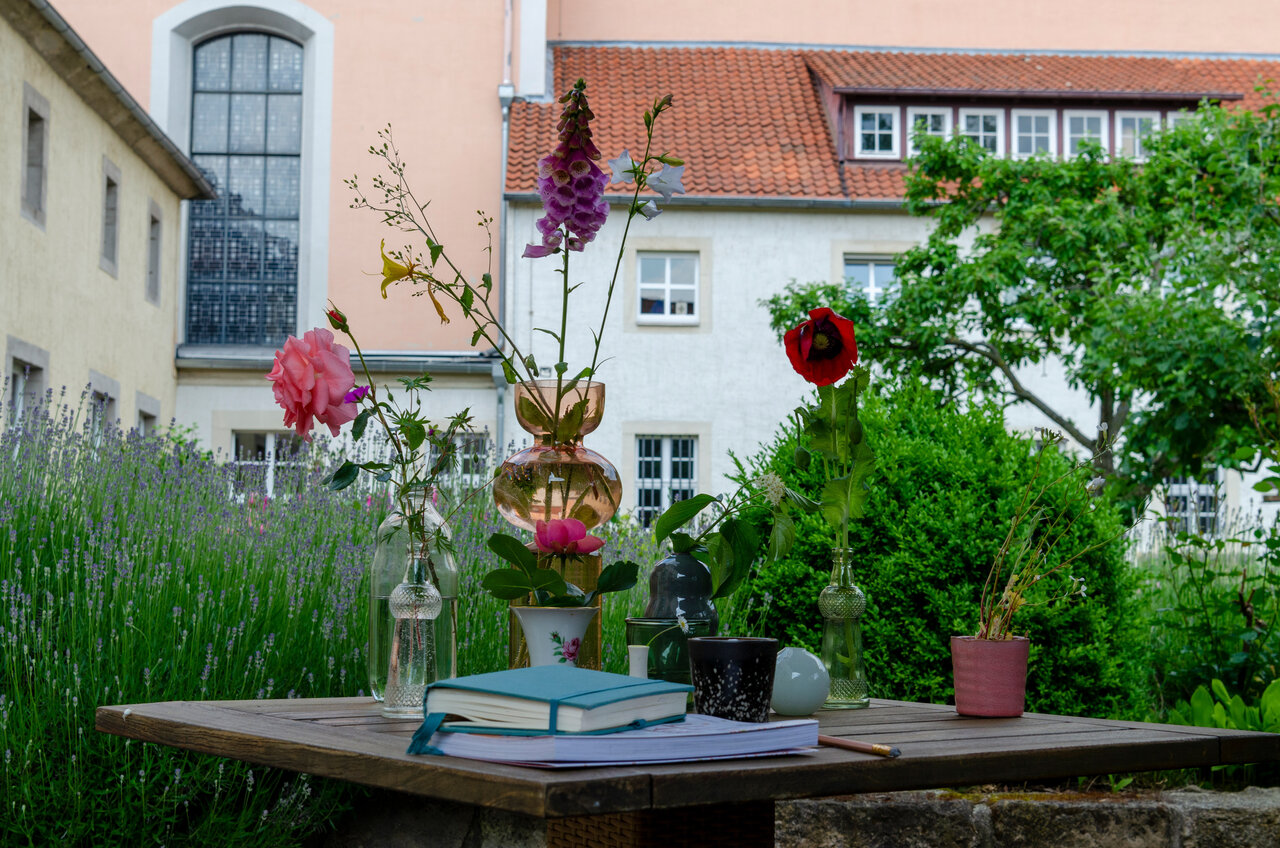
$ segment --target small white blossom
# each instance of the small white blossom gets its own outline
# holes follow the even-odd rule
[[[677,621],[678,625],[683,633],[687,635],[690,631],[688,621],[684,615],[677,615]]]
[[[648,179],[647,186],[660,194],[667,200],[671,200],[672,194],[677,193],[683,194],[685,190],[682,183],[683,174],[685,169],[684,165],[677,166],[665,165],[660,172]]]
[[[1096,496],[1100,494],[1107,480],[1102,476],[1098,475],[1091,479],[1086,486],[1087,493],[1091,496]]]
[[[654,201],[650,200],[639,206],[637,211],[648,220],[652,220],[662,213],[662,210],[657,207]]]
[[[624,149],[618,157],[612,160],[607,160],[612,176],[608,185],[631,183],[634,179],[635,164],[629,155],[629,151]]]
[[[757,485],[764,490],[767,499],[772,506],[779,506],[786,494],[786,487],[784,482],[776,473],[768,472],[756,480]]]

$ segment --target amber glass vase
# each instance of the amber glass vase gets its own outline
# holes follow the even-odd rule
[[[582,437],[598,428],[604,414],[605,386],[599,382],[580,382],[569,388],[568,383],[550,379],[517,383],[513,394],[517,421],[534,438],[534,444],[504,460],[493,482],[494,500],[501,515],[511,524],[533,532],[538,521],[571,518],[581,521],[589,531],[612,517],[620,502],[622,487],[617,470],[606,458],[582,445]],[[599,554],[546,563],[561,572],[566,580],[589,592],[595,588],[602,567]],[[578,656],[577,667],[601,669],[602,613],[592,619]],[[513,613],[509,613],[509,663],[512,668],[529,664],[522,630]],[[533,603],[532,597],[511,603],[512,607]]]
[[[510,524],[532,531],[539,520],[574,518],[581,521],[589,529],[606,522],[617,510],[621,494],[621,482],[616,468],[601,455],[581,445],[583,437],[597,428],[604,412],[605,386],[599,382],[581,382],[571,388],[559,387],[556,380],[548,379],[517,384],[514,392],[516,417],[521,426],[534,437],[534,444],[504,460],[492,485],[497,509]]]

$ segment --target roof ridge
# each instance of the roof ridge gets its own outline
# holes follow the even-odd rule
[[[803,43],[688,41],[592,41],[548,40],[548,48],[655,50],[686,50],[709,49],[756,50],[805,53],[821,52],[920,55],[1015,56],[1058,56],[1070,58],[1122,58],[1164,60],[1249,61],[1280,62],[1280,53],[1265,53],[1139,50],[1084,50],[1049,48],[986,48],[865,45],[831,45]]]

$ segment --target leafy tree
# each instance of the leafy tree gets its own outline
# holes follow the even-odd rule
[[[863,355],[894,376],[918,371],[954,396],[975,387],[1035,408],[1091,453],[1098,450],[1102,425],[1113,439],[1124,434],[1118,456],[1102,455],[1100,470],[1118,473],[1138,496],[1170,474],[1247,461],[1258,444],[1246,410],[1263,395],[1263,378],[1274,373],[1280,278],[1280,105],[1270,101],[1259,113],[1205,107],[1175,128],[1144,141],[1149,156],[1144,163],[1108,158],[1096,147],[1060,161],[1040,157],[1024,160],[996,158],[962,137],[946,142],[925,136],[907,177],[906,210],[936,222],[928,240],[898,257],[899,294],[886,305],[874,305],[834,284],[794,284],[765,303],[779,334],[814,306],[829,305],[856,321]],[[1086,394],[1098,412],[1097,426],[1069,418],[1060,399],[1048,396],[1022,376],[1027,368],[1054,359],[1063,363],[1069,386]]]

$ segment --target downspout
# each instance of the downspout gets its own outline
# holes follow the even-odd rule
[[[508,285],[506,260],[507,226],[506,176],[509,141],[510,108],[514,98],[514,87],[511,80],[513,27],[513,0],[506,0],[504,23],[503,80],[497,91],[502,110],[501,141],[500,203],[498,227],[498,304],[497,313],[501,321],[506,325],[506,290]],[[500,362],[494,362],[492,370],[492,377],[495,387],[496,398],[495,421],[495,459],[505,456],[505,402],[507,383]]]

